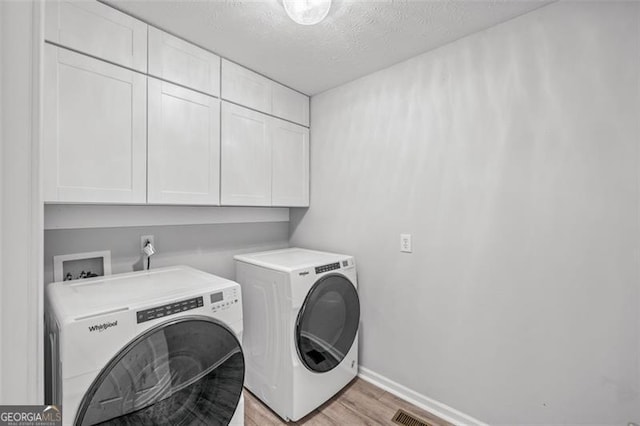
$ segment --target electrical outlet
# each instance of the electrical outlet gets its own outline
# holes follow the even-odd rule
[[[412,239],[411,234],[400,234],[400,251],[403,252],[411,253],[412,251]]]
[[[155,248],[154,235],[144,235],[140,237],[140,249],[142,253],[143,251],[145,246],[148,240]]]

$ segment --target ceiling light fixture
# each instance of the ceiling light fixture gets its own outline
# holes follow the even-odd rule
[[[331,0],[283,0],[283,5],[286,12],[291,19],[297,23],[303,25],[313,25],[322,21],[327,15],[331,6]]]

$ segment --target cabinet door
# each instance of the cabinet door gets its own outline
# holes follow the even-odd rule
[[[218,99],[149,77],[148,88],[149,92],[148,99],[148,202],[166,204],[190,204],[219,205],[219,175],[220,129],[219,125],[220,107]]]
[[[282,120],[271,118],[272,161],[272,206],[303,207],[309,205],[309,129]]]
[[[161,79],[173,82],[214,96],[219,96],[220,76],[220,58],[214,54],[153,27],[149,27],[149,74]]]
[[[272,115],[309,127],[309,97],[286,87],[273,81],[272,92],[273,96],[272,101]]]
[[[66,0],[49,0],[44,3],[46,8],[45,27],[45,38],[50,41],[99,58],[143,72],[147,72],[147,25],[140,21],[96,1]]]
[[[222,124],[221,199],[223,205],[267,206],[271,204],[271,145],[269,135],[269,123],[270,117],[223,101],[222,106]]]
[[[222,75],[221,94],[222,98],[247,107],[270,114],[272,111],[272,81],[256,73],[238,65],[223,59],[222,62]]]
[[[83,202],[145,203],[146,198],[146,79],[145,75],[47,44],[45,48],[44,97],[44,173],[45,201]]]

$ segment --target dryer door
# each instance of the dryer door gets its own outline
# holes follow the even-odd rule
[[[360,313],[359,298],[355,287],[344,275],[330,274],[323,277],[314,284],[306,298],[297,317],[296,330],[296,342],[298,354],[304,365],[313,372],[325,372],[333,369],[344,359],[354,342],[358,329]]]
[[[168,321],[151,329],[134,340],[112,359],[96,379],[83,399],[76,417],[75,425],[92,425],[106,423],[110,425],[227,425],[233,416],[241,396],[244,378],[244,360],[240,344],[233,333],[222,324],[206,317],[192,316]]]

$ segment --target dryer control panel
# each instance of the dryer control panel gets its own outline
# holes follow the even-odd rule
[[[321,266],[315,268],[315,273],[318,274],[338,269],[340,269],[340,263],[338,262],[334,262],[336,263],[333,263]]]

